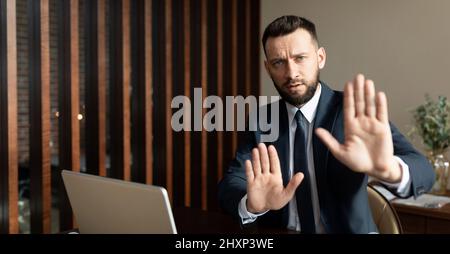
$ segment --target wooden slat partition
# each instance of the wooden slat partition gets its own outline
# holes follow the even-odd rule
[[[31,216],[30,221],[31,225],[30,230],[31,233],[51,233],[51,181],[50,134],[50,31],[49,0],[28,0],[29,48],[29,65],[30,117],[30,180],[30,208]]]
[[[55,176],[59,186],[57,200],[59,204],[61,231],[71,229],[74,225],[73,215],[60,176],[60,169],[80,171],[80,154],[86,154],[87,173],[165,186],[175,206],[188,206],[209,210],[217,210],[217,186],[236,150],[238,138],[237,132],[208,132],[203,129],[203,123],[194,122],[195,115],[202,117],[211,109],[199,108],[204,102],[194,102],[194,88],[202,88],[202,99],[215,94],[225,103],[225,96],[247,95],[259,95],[259,55],[260,51],[259,24],[260,0],[113,0],[84,0],[86,20],[79,20],[80,0],[57,0],[56,4],[58,32],[57,65],[58,75],[58,171]],[[50,121],[50,77],[49,0],[27,0],[28,4],[29,42],[30,145],[31,195],[31,229],[33,233],[50,233],[51,192]],[[16,61],[15,0],[0,0],[0,75],[0,179],[1,217],[0,232],[18,232],[17,129]],[[177,110],[171,108],[172,98],[178,95],[185,95],[191,105],[183,122],[194,131],[174,132],[171,127],[172,114]],[[84,130],[86,151],[80,152],[80,122],[77,118],[80,110],[80,91],[85,91],[86,113]],[[214,119],[225,128],[226,120],[224,113],[222,119]],[[85,73],[85,82],[80,82],[80,65]],[[85,33],[79,34],[79,25],[84,25]],[[86,55],[85,62],[80,63],[79,55]],[[196,131],[195,126],[202,127],[202,131]],[[79,47],[85,41],[87,47]]]
[[[67,169],[65,170],[80,171],[80,131],[78,118],[79,110],[79,29],[78,25],[79,19],[79,0],[61,0],[58,4],[59,36],[58,56],[59,76],[59,159],[59,166],[60,170]],[[60,185],[59,196],[60,222],[60,230],[67,230],[73,228],[73,217],[70,204],[59,173],[58,175]]]
[[[85,67],[86,77],[85,95],[86,97],[86,153],[86,168],[89,173],[102,176],[106,176],[106,86],[106,6],[106,0],[91,0],[85,1],[86,19],[85,26],[86,24],[86,51],[87,59]]]
[[[111,142],[110,146],[111,154],[111,177],[120,179],[131,180],[131,164],[130,131],[130,101],[131,71],[130,36],[130,0],[121,0],[119,1],[111,1],[111,14],[110,18],[111,22],[111,58],[111,78],[110,103],[111,101],[110,118],[110,134]]]
[[[17,59],[16,26],[16,0],[0,0],[0,203],[0,233],[19,233],[18,216],[18,179],[17,114]]]

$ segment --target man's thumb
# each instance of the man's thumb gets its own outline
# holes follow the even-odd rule
[[[294,175],[286,187],[286,191],[289,196],[293,195],[296,189],[300,184],[304,178],[304,174],[300,172]]]

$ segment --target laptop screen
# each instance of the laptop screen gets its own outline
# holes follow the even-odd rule
[[[92,175],[71,171],[63,170],[62,175],[64,184],[81,234],[127,234],[176,234],[177,232],[167,192],[163,187],[148,185]]]

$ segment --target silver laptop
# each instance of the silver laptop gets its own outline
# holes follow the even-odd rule
[[[176,234],[177,232],[167,192],[163,187],[148,185],[92,175],[70,171],[63,170],[62,175],[65,187],[81,234],[110,234]]]

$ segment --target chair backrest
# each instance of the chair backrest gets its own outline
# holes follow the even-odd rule
[[[369,204],[371,208],[373,218],[376,225],[380,234],[399,234],[403,233],[400,221],[396,212],[387,199],[372,186],[368,185],[367,189],[368,193]]]

